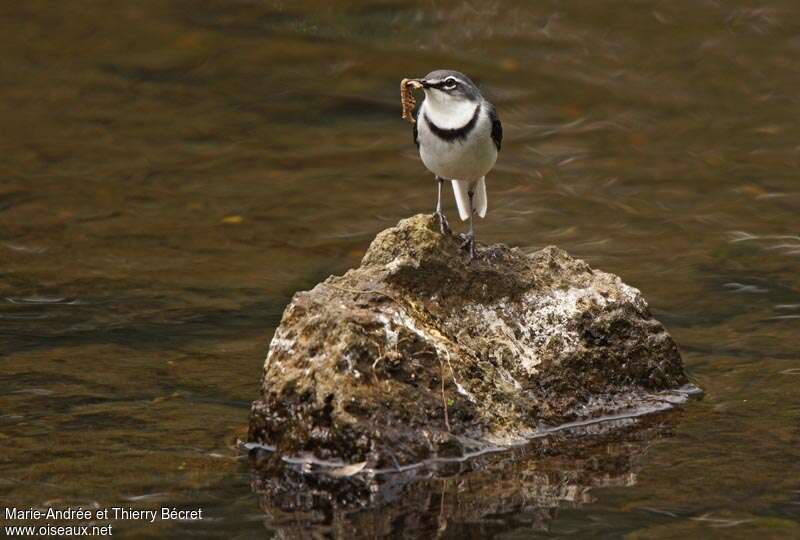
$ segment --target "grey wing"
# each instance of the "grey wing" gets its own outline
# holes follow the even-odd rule
[[[502,125],[497,114],[496,110],[494,106],[490,104],[489,113],[490,119],[492,124],[491,133],[491,137],[498,151],[500,150],[503,136],[503,132]]]

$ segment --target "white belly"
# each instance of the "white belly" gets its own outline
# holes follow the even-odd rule
[[[493,167],[497,158],[497,149],[491,138],[491,123],[487,115],[482,112],[475,126],[465,139],[459,139],[451,142],[441,139],[431,131],[422,113],[418,118],[418,137],[420,145],[420,155],[423,162],[428,169],[437,176],[447,179],[476,180],[486,175]]]

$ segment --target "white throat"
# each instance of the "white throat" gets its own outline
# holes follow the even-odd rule
[[[422,106],[422,112],[426,114],[430,121],[440,128],[447,129],[453,129],[462,127],[469,122],[472,118],[478,105],[476,102],[467,100],[453,99],[448,96],[442,98],[438,97],[436,92],[426,93],[426,97]]]

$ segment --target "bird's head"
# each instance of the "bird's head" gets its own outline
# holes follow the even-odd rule
[[[431,100],[438,108],[459,107],[467,103],[478,103],[481,99],[481,93],[475,84],[465,75],[459,72],[451,70],[437,70],[429,73],[423,78],[418,80],[424,91],[427,100]]]

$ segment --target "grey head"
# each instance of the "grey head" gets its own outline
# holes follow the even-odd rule
[[[460,72],[452,70],[436,70],[427,74],[424,78],[419,80],[422,85],[427,97],[431,97],[438,100],[463,100],[475,102],[482,100],[482,96],[477,86],[472,82],[470,78]]]

